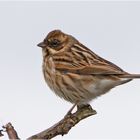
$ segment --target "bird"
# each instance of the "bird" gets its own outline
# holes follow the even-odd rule
[[[70,113],[75,106],[80,109],[85,106],[90,106],[90,102],[98,97],[107,93],[112,89],[118,86],[129,82],[136,78],[140,78],[140,74],[131,74],[125,71],[121,68],[113,63],[103,58],[98,55],[81,43],[76,38],[71,35],[65,33],[58,29],[57,29],[48,33],[44,40],[37,45],[42,48],[43,62],[42,67],[44,78],[46,82],[50,88],[56,95],[65,100],[73,104],[73,106],[70,110]]]

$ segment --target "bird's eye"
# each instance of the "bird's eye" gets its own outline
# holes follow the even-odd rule
[[[56,46],[60,45],[60,41],[58,39],[54,39],[50,41],[49,44],[49,45],[53,47],[58,47]]]

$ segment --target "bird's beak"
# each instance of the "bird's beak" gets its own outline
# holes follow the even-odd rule
[[[46,44],[43,42],[40,43],[36,45],[39,47],[44,48],[46,47]]]

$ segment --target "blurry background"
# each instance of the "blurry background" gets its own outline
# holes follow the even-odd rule
[[[39,42],[43,40],[47,33],[54,29],[60,29],[65,32],[74,36],[84,44],[101,56],[115,63],[127,71],[133,73],[140,73],[140,2],[54,2],[29,2],[0,2],[0,107],[0,127],[10,121],[13,125],[21,138],[26,138],[49,127],[61,119],[71,107],[71,104],[56,97],[44,82],[43,76],[41,68],[42,64],[42,54],[41,49],[36,46]],[[87,119],[81,122],[70,131],[68,135],[64,136],[63,139],[140,139],[140,87],[140,80],[135,80],[127,84],[119,87],[118,87],[107,94],[93,101],[91,104],[98,114]],[[60,135],[54,139],[61,139]],[[5,140],[7,137],[3,137]]]

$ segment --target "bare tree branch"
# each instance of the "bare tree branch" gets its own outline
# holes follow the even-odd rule
[[[79,122],[84,119],[88,117],[96,114],[96,111],[91,108],[91,106],[87,106],[83,108],[79,110],[78,110],[74,113],[70,115],[66,115],[63,119],[51,127],[39,133],[28,138],[28,140],[35,139],[50,139],[58,135],[62,135],[63,137],[63,135],[68,133],[71,128],[73,127]]]
[[[28,138],[28,140],[37,139],[49,139],[53,138],[58,135],[62,135],[63,137],[63,135],[68,133],[71,128],[73,127],[82,120],[88,117],[96,114],[96,111],[92,109],[93,108],[89,105],[90,106],[85,106],[77,110],[76,112],[72,114],[68,114],[60,121],[51,127],[43,131]],[[11,139],[21,139],[18,136],[17,132],[16,131],[12,125],[13,124],[9,123],[4,126],[2,126],[3,130],[0,130],[0,137],[4,135],[3,134],[2,132],[6,132],[10,140]]]

